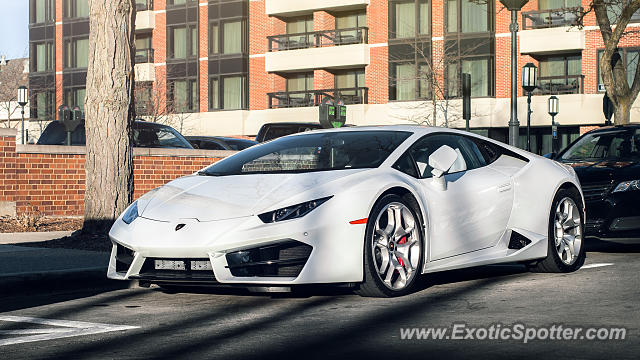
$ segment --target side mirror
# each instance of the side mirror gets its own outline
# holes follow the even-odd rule
[[[548,153],[543,155],[543,157],[550,159],[554,160],[557,156],[557,154],[553,152],[552,153]]]
[[[454,164],[458,157],[458,153],[452,148],[446,145],[443,145],[430,155],[428,160],[429,166],[433,168],[432,172],[434,185],[441,190],[446,190],[446,182],[443,176]]]

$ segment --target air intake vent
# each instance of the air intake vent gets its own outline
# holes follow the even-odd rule
[[[531,243],[531,240],[522,235],[515,231],[512,231],[510,241],[508,247],[510,249],[521,249],[525,247]]]
[[[306,244],[296,241],[286,241],[281,243],[275,244],[233,252],[226,255],[228,266],[233,276],[242,277],[297,277],[306,263],[312,251],[312,247]]]
[[[133,261],[134,257],[134,251],[116,243],[116,272],[122,272],[126,273],[131,265]]]

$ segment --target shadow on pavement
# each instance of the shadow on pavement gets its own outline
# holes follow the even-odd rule
[[[603,241],[596,238],[585,238],[586,250],[588,252],[618,253],[640,253],[640,239],[633,243],[621,243],[609,241]]]

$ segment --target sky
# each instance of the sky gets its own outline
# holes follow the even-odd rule
[[[28,14],[29,10],[28,6],[29,0],[0,0],[0,55],[6,55],[8,59],[28,57]]]

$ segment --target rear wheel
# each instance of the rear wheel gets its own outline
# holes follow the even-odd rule
[[[584,225],[584,214],[580,194],[575,189],[561,189],[556,195],[551,209],[549,221],[549,234],[548,253],[545,259],[537,263],[534,270],[541,272],[571,272],[580,268],[584,263],[586,255],[583,241]]]
[[[363,296],[384,297],[401,296],[411,291],[421,270],[423,258],[422,223],[416,212],[418,208],[413,198],[405,198],[391,194],[383,197],[377,202],[372,211],[368,221],[365,235],[364,264],[364,281],[356,292]]]

